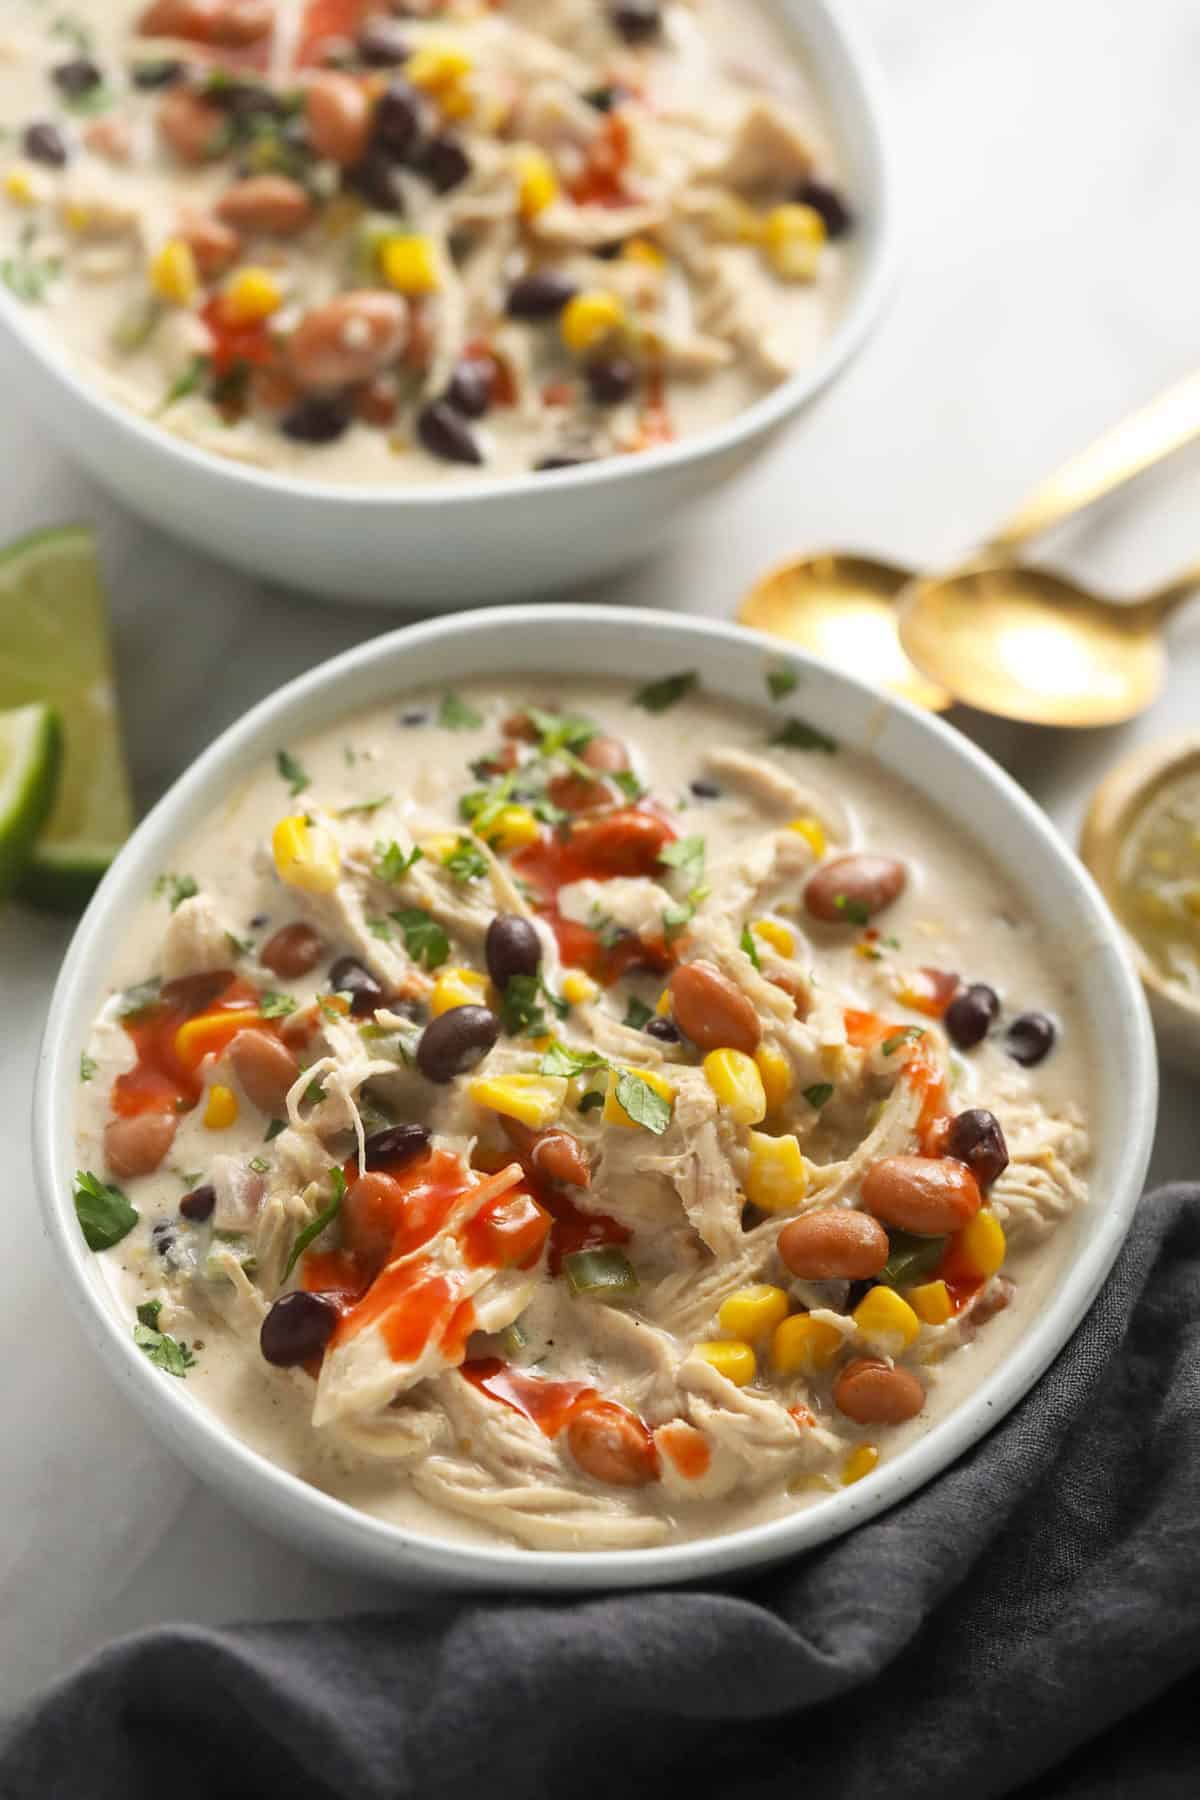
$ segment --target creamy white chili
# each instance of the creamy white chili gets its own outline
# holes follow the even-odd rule
[[[540,1548],[620,1548],[713,1534],[805,1504],[865,1474],[947,1410],[1024,1328],[1071,1250],[1068,1219],[1085,1200],[1087,1074],[1067,971],[990,859],[891,775],[805,724],[779,670],[760,713],[704,696],[687,670],[634,693],[611,684],[499,681],[404,698],[279,752],[180,847],[130,928],[81,1065],[78,1213],[143,1352],[251,1445],[362,1510],[441,1534],[490,1533]]]
[[[841,301],[843,243],[853,223],[804,74],[779,24],[731,0],[434,0],[397,9],[357,0],[81,0],[65,9],[26,2],[0,20],[0,275],[50,337],[124,405],[214,452],[269,469],[343,483],[404,483],[545,470],[646,449],[712,427],[786,379],[815,354]]]

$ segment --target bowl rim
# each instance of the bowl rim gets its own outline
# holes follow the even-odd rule
[[[578,467],[479,479],[463,485],[379,483],[358,486],[259,469],[193,443],[127,407],[74,366],[57,344],[34,329],[25,307],[0,284],[0,328],[6,326],[25,354],[70,391],[74,399],[142,453],[159,453],[169,463],[215,480],[225,478],[262,498],[332,501],[373,511],[385,507],[404,510],[509,500],[526,494],[605,486],[729,455],[745,443],[767,433],[819,392],[861,347],[889,295],[897,264],[895,184],[883,84],[876,57],[861,26],[831,0],[783,0],[791,28],[805,48],[819,43],[850,98],[849,121],[831,120],[834,141],[852,142],[867,177],[871,202],[869,229],[856,251],[859,261],[849,301],[810,362],[751,405],[712,428],[630,457],[607,457]],[[827,101],[830,82],[819,81],[816,90]]]
[[[219,736],[164,794],[133,834],[99,887],[71,942],[52,996],[38,1059],[33,1108],[33,1151],[42,1218],[85,1328],[108,1369],[191,1468],[261,1522],[335,1561],[369,1569],[385,1579],[525,1591],[589,1591],[659,1585],[738,1572],[811,1548],[874,1516],[939,1474],[1024,1395],[1060,1351],[1093,1301],[1122,1243],[1142,1188],[1154,1133],[1157,1067],[1147,1005],[1112,918],[1093,880],[1038,806],[991,758],[941,720],[833,669],[793,647],[733,624],[640,609],[570,605],[509,607],[434,619],[388,632],[325,662],[267,697]],[[144,886],[182,816],[209,807],[226,768],[262,754],[281,717],[303,707],[329,719],[353,705],[360,677],[395,668],[395,691],[434,677],[407,670],[428,646],[461,650],[463,678],[472,666],[472,640],[525,625],[561,644],[564,674],[580,665],[588,630],[627,630],[641,638],[647,675],[677,666],[677,646],[711,662],[752,649],[821,685],[821,707],[836,712],[839,692],[865,711],[876,739],[891,715],[963,765],[1017,821],[1027,841],[1055,866],[1056,879],[1079,906],[1078,933],[1096,956],[1125,1041],[1107,1047],[1119,1060],[1127,1103],[1105,1208],[1049,1304],[1021,1340],[946,1417],[862,1482],[833,1493],[822,1505],[718,1536],[630,1551],[534,1551],[519,1546],[463,1544],[369,1517],[287,1472],[242,1441],[203,1405],[155,1370],[135,1345],[79,1232],[72,1205],[73,1107],[80,1042],[94,1011],[94,971],[113,912]],[[924,780],[913,783],[928,799],[932,787]]]

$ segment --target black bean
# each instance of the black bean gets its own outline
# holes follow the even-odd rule
[[[1053,1047],[1057,1036],[1057,1029],[1053,1020],[1043,1012],[1031,1011],[1020,1015],[1009,1025],[1006,1035],[1006,1052],[1023,1067],[1032,1067],[1043,1061]]]
[[[624,90],[616,85],[604,85],[585,92],[582,96],[586,103],[602,113],[609,113],[623,96]]]
[[[401,161],[409,160],[425,133],[427,116],[420,93],[401,77],[390,82],[378,100],[373,117],[371,135],[372,146]]]
[[[961,1050],[970,1049],[983,1040],[999,1011],[999,1000],[994,990],[987,985],[976,983],[960,991],[950,1003],[944,1016],[945,1028],[952,1042]]]
[[[498,914],[491,921],[485,938],[485,958],[489,974],[497,987],[503,990],[515,975],[535,976],[540,968],[542,953],[541,942],[535,927],[526,919],[517,915]]]
[[[401,724],[408,728],[423,726],[428,722],[429,715],[426,711],[414,709],[404,712],[401,716]]]
[[[430,453],[444,460],[463,464],[480,465],[484,459],[474,435],[459,413],[444,401],[439,400],[425,404],[417,415],[416,427],[419,440]]]
[[[443,396],[444,400],[458,412],[468,418],[476,419],[485,415],[491,404],[493,366],[479,357],[464,357],[455,365]]]
[[[329,972],[330,987],[335,991],[350,994],[351,1014],[357,1016],[369,1015],[384,1002],[385,994],[381,985],[361,961],[348,954],[335,961]]]
[[[643,43],[651,40],[660,32],[662,21],[659,0],[618,0],[617,4],[610,7],[610,19],[614,28],[625,41],[631,43]]]
[[[527,275],[517,280],[509,290],[506,302],[506,311],[510,317],[532,321],[548,320],[557,316],[578,291],[578,285],[567,277],[552,271],[544,271]]]
[[[215,1208],[216,1198],[215,1188],[210,1184],[205,1183],[185,1194],[179,1202],[179,1211],[182,1216],[193,1222],[202,1222],[210,1218]]]
[[[713,800],[721,797],[721,789],[715,781],[707,778],[698,778],[689,783],[691,795],[700,799]]]
[[[991,1186],[1008,1165],[1009,1157],[1003,1131],[997,1119],[989,1110],[974,1107],[959,1114],[952,1120],[946,1147],[949,1155],[966,1164],[982,1187]]]
[[[383,17],[368,20],[357,34],[356,47],[362,60],[369,65],[379,67],[403,64],[411,54],[411,42],[407,30],[399,21]]]
[[[132,69],[132,84],[140,90],[157,90],[177,84],[187,74],[187,65],[179,58],[160,58],[137,63]]]
[[[401,175],[396,162],[383,151],[373,151],[357,164],[343,173],[343,184],[364,199],[376,210],[401,214],[405,211],[405,206]]]
[[[69,153],[66,141],[62,133],[54,123],[47,121],[38,121],[28,126],[23,135],[23,149],[32,160],[54,167],[63,167],[68,163]]]
[[[340,1315],[336,1304],[328,1295],[302,1290],[282,1294],[273,1304],[263,1321],[260,1333],[260,1349],[265,1360],[278,1367],[292,1367],[305,1363],[322,1351],[335,1330]]]
[[[325,444],[340,438],[350,425],[350,411],[342,398],[335,396],[313,394],[302,398],[280,421],[279,428],[285,436],[296,441],[313,444]]]
[[[54,67],[51,72],[52,79],[61,92],[69,98],[76,99],[86,95],[101,84],[103,77],[99,66],[90,58],[80,55]]]
[[[830,240],[841,238],[849,232],[853,224],[853,216],[840,193],[830,184],[814,180],[806,180],[798,185],[793,191],[792,197],[795,202],[809,206],[819,213],[825,225],[826,233]]]
[[[465,1005],[450,1009],[433,1020],[425,1029],[418,1044],[416,1059],[421,1073],[432,1082],[444,1085],[477,1064],[494,1046],[500,1031],[499,1019],[488,1008],[476,1005]]]
[[[176,1239],[175,1228],[172,1222],[163,1220],[156,1223],[152,1228],[151,1237],[153,1248],[157,1254],[165,1259],[169,1257],[174,1248]]]
[[[422,148],[414,161],[416,172],[431,185],[438,194],[445,194],[460,185],[471,174],[473,164],[466,150],[457,139],[448,134],[438,134],[431,138]]]
[[[269,915],[264,913],[260,913],[253,916],[249,922],[249,930],[259,930],[265,928],[270,922]]]
[[[425,1154],[430,1146],[430,1134],[427,1128],[415,1123],[405,1123],[383,1129],[368,1136],[365,1142],[366,1167],[372,1170],[386,1167],[392,1169],[402,1166]]]
[[[596,460],[594,456],[561,453],[548,455],[537,462],[534,466],[536,472],[548,472],[584,466]]]
[[[643,1028],[646,1034],[660,1041],[668,1043],[677,1043],[681,1041],[681,1034],[678,1028],[671,1019],[665,1016],[655,1016],[648,1021]]]
[[[588,365],[586,373],[590,396],[598,405],[611,406],[622,404],[632,396],[638,384],[638,372],[633,362],[625,357],[614,356],[595,360]]]

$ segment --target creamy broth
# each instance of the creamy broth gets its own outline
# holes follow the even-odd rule
[[[28,0],[0,19],[0,245],[4,277],[38,329],[121,404],[217,454],[289,475],[356,484],[464,481],[628,453],[701,432],[739,412],[814,357],[844,300],[848,218],[821,109],[782,27],[759,10],[718,0],[668,4],[649,36],[628,38],[594,0],[496,6],[459,0],[400,21],[358,0],[263,3],[270,35],[229,49],[164,32],[147,0],[77,0],[64,20]],[[399,37],[392,60],[360,34],[383,26]],[[193,155],[188,134],[209,118],[212,134]],[[406,107],[421,124],[413,145],[404,140]],[[345,18],[346,37],[315,24]]]
[[[1087,1072],[1067,959],[1039,936],[1012,886],[985,854],[870,758],[792,730],[810,749],[767,746],[794,703],[742,710],[693,691],[655,713],[617,684],[509,679],[409,695],[300,743],[242,785],[178,851],[130,924],[83,1066],[78,1163],[123,1190],[141,1217],[101,1259],[118,1308],[142,1322],[143,1347],[160,1363],[188,1345],[187,1393],[268,1458],[366,1513],[447,1538],[499,1537],[546,1548],[617,1548],[711,1535],[813,1504],[942,1419],[1026,1330],[1071,1256],[1087,1161]],[[916,1247],[924,1259],[874,1285],[794,1273],[775,1245],[796,1219],[866,1210],[871,1166],[915,1151],[942,1167],[949,1118],[981,1107],[1000,1121],[1010,1160],[969,1222],[999,1233],[1002,1262],[964,1263],[966,1231],[911,1238],[888,1224],[891,1257]],[[237,1009],[295,1056],[291,1102],[255,1104],[227,1031],[195,1072],[159,1168],[127,1176],[113,1116],[172,1104],[144,1042],[164,994],[128,991],[154,977],[193,978],[217,964],[228,972],[185,1007],[203,1033],[222,1010]],[[449,1220],[413,1250],[414,1182],[438,1160],[458,1168],[456,1205],[480,1214],[487,1182],[513,1183],[495,1204],[530,1256],[488,1262],[468,1336],[402,1345],[414,1302],[396,1274],[436,1252],[466,1282],[471,1225]],[[736,989],[760,1023],[751,1069],[762,1070],[758,1118],[720,1085],[679,976],[697,967]],[[415,1162],[393,1167],[401,1233],[373,1264],[355,1131],[360,1114],[367,1135],[415,1121],[433,1134]],[[876,914],[813,918],[811,883],[846,854],[899,859],[904,889]],[[302,1286],[338,1312],[333,1339],[297,1367],[263,1360],[279,1295]],[[470,1004],[500,1012],[490,1050],[450,1079],[426,1079],[425,1034]],[[487,983],[484,931],[497,912],[532,924],[543,987],[523,996]],[[895,1424],[849,1416],[840,1381],[858,1360],[923,1388],[919,1413]],[[602,1480],[580,1424],[600,1402],[639,1483]],[[569,1395],[558,1430],[541,1430],[515,1406],[535,1383],[587,1386],[599,1400]],[[320,937],[319,956],[305,975],[280,977],[277,933],[302,922]],[[621,1069],[669,1096],[637,1124],[614,1097]],[[536,1159],[548,1133],[583,1150],[586,1186]],[[297,1236],[327,1209],[340,1167],[349,1175],[346,1199],[285,1276]],[[966,995],[994,988],[1001,1012],[973,1048]],[[1030,1015],[1053,1021],[1052,1046],[1035,1067],[1021,1067]],[[775,1333],[820,1328],[805,1362],[777,1361]],[[724,1303],[747,1295],[788,1315],[734,1326]],[[212,1220],[181,1218],[180,1199],[211,1182],[220,1192]],[[634,1274],[639,1286],[571,1290],[598,1250],[605,1279]],[[546,1111],[522,1133],[502,1124],[513,1095]],[[625,849],[626,873],[598,864],[596,825]],[[309,823],[302,886],[283,819]],[[312,892],[311,866],[333,847],[335,887]],[[348,956],[369,971],[379,990],[356,1003]],[[763,1182],[784,1145],[784,1185]],[[223,1207],[246,1210],[232,1235]]]

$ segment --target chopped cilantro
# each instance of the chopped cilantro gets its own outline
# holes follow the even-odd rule
[[[442,857],[442,866],[447,869],[456,884],[464,885],[469,881],[486,877],[488,870],[488,864],[477,843],[467,836],[459,836],[453,848]]]
[[[579,716],[550,713],[529,707],[526,714],[539,734],[539,753],[546,758],[564,750],[577,752],[586,746],[597,734],[597,727],[590,721]],[[589,775],[594,777],[595,771],[588,770]]]
[[[617,1101],[629,1118],[657,1135],[665,1133],[671,1122],[673,1107],[644,1077],[631,1071],[622,1071],[618,1076],[616,1086]]]
[[[250,953],[254,947],[252,939],[240,939],[232,931],[226,931],[225,936],[228,947],[235,958]]]
[[[365,922],[372,935],[382,940],[387,941],[391,940],[394,935],[391,924],[387,918],[375,916],[366,918]]]
[[[804,721],[793,718],[786,721],[771,734],[768,740],[769,744],[806,751],[818,751],[834,753],[838,746],[834,739]]]
[[[157,1367],[178,1378],[184,1378],[187,1370],[196,1364],[194,1354],[187,1344],[158,1329],[157,1322],[161,1312],[161,1302],[156,1300],[141,1304],[136,1308],[137,1320],[133,1333],[135,1344],[142,1349]]]
[[[192,357],[185,367],[170,384],[156,412],[156,416],[160,416],[178,402],[199,390],[209,370],[209,359],[203,355],[197,355]]]
[[[297,1002],[293,997],[285,993],[267,989],[262,995],[259,1004],[259,1010],[264,1018],[286,1018],[296,1010]]]
[[[264,1142],[270,1143],[287,1128],[287,1120],[274,1118],[269,1121],[264,1137]]]
[[[159,876],[155,882],[153,891],[156,897],[168,898],[170,909],[173,913],[185,900],[196,896],[199,892],[198,884],[192,876],[187,874],[181,875],[167,873]]]
[[[98,1065],[94,1059],[85,1052],[81,1052],[79,1063],[79,1078],[82,1083],[90,1082],[97,1072]]]
[[[445,963],[450,953],[450,943],[445,930],[423,908],[411,907],[393,911],[389,916],[400,928],[404,936],[407,952],[415,963],[423,964],[430,972]]]
[[[692,887],[702,880],[704,872],[706,845],[704,837],[698,834],[685,837],[667,844],[659,854],[658,860],[660,864],[680,870]]]
[[[739,941],[742,950],[747,954],[756,970],[761,970],[761,961],[753,935],[748,924],[744,924]]]
[[[373,871],[377,879],[389,884],[396,884],[423,856],[422,850],[415,845],[407,854],[395,840],[375,842],[374,851],[376,860]]]
[[[799,676],[792,670],[785,667],[775,667],[766,671],[765,680],[771,699],[780,700],[795,690],[799,682]]]
[[[123,1239],[138,1221],[139,1214],[119,1187],[106,1184],[90,1171],[76,1171],[74,1201],[77,1218],[89,1249],[96,1252],[110,1248]]]
[[[611,772],[607,778],[612,780],[621,790],[625,798],[633,804],[648,791],[637,775],[630,768]]]
[[[661,679],[643,686],[633,695],[633,704],[653,713],[660,713],[672,707],[695,687],[698,679],[696,671],[684,671]]]
[[[569,1009],[563,1001],[549,990],[539,975],[518,974],[510,978],[505,987],[501,1007],[501,1023],[504,1031],[513,1036],[523,1035],[538,1036],[546,1031],[546,1020],[542,1002],[546,1002],[560,1018],[565,1016]]]
[[[257,1174],[264,1175],[269,1171],[270,1165],[269,1160],[259,1155],[257,1155],[249,1160],[248,1167]]]
[[[539,1073],[546,1076],[572,1078],[590,1069],[607,1068],[609,1064],[603,1055],[594,1051],[577,1051],[556,1039],[544,1053],[539,1068]]]
[[[925,1034],[924,1028],[911,1025],[903,1028],[882,1042],[881,1051],[884,1056],[890,1056],[905,1044],[921,1039]]]
[[[473,730],[481,726],[484,722],[481,714],[461,700],[459,696],[448,690],[443,695],[438,713],[438,722],[443,728],[453,730]]]
[[[325,1100],[325,1090],[319,1078],[314,1078],[307,1087],[303,1098],[308,1104],[317,1105]]]
[[[283,1281],[287,1280],[303,1252],[333,1221],[340,1211],[346,1187],[345,1177],[341,1168],[335,1167],[329,1172],[333,1194],[330,1202],[296,1238],[283,1273]]]
[[[287,750],[279,750],[276,757],[276,765],[280,777],[289,784],[290,793],[295,796],[304,791],[310,784],[310,778],[308,774],[295,758]]]
[[[869,924],[870,911],[866,903],[839,892],[834,898],[834,906],[845,918],[847,922],[860,927]]]
[[[803,1098],[815,1109],[821,1109],[831,1098],[834,1091],[833,1084],[829,1083],[817,1083],[803,1089]]]
[[[635,996],[630,998],[623,1023],[628,1029],[641,1031],[654,1015],[652,1009]]]
[[[62,272],[62,257],[54,256],[37,259],[24,250],[21,254],[6,257],[0,260],[0,278],[16,298],[27,304],[36,305],[44,301],[49,284]]]
[[[390,793],[378,797],[372,800],[349,804],[339,809],[335,816],[343,819],[358,815],[370,816],[390,803],[393,797]],[[353,758],[355,753],[347,747],[345,753],[348,759]]]

